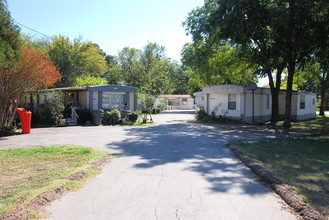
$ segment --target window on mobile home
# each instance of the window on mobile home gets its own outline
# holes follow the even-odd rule
[[[228,110],[236,110],[236,94],[229,94],[228,97]]]
[[[301,95],[300,98],[300,109],[305,109],[305,96]]]

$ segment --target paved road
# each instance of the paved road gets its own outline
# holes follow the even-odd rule
[[[194,122],[193,115],[182,112],[169,112],[160,116],[153,117],[159,124],[149,127],[73,127],[33,129],[31,135],[21,135],[3,138],[0,142],[0,148],[12,148],[26,146],[31,147],[36,146],[66,144],[76,144],[110,151],[118,155],[109,165],[105,166],[102,173],[95,178],[90,180],[84,188],[77,192],[69,193],[61,199],[52,203],[47,209],[52,213],[51,219],[111,219],[115,220],[130,219],[241,219],[296,219],[285,207],[284,203],[264,186],[256,181],[252,173],[233,156],[225,146],[229,140],[253,140],[263,138],[283,137],[285,135],[257,127],[246,125],[205,125]]]

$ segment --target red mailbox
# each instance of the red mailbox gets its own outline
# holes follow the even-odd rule
[[[22,108],[18,108],[18,110],[17,108],[18,114],[20,118],[22,130],[22,133],[27,134],[31,133],[30,132],[31,124],[31,119],[32,113],[30,111],[26,111]]]

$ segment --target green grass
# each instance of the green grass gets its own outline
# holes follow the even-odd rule
[[[90,148],[70,146],[60,146],[56,147],[49,147],[26,149],[27,148],[0,150],[0,174],[1,178],[0,185],[0,217],[13,211],[19,207],[28,203],[41,194],[57,187],[63,185],[70,190],[75,190],[82,186],[80,183],[66,179],[68,176],[85,169],[93,162],[99,159],[107,153],[107,152],[96,151]],[[93,176],[92,171],[90,176]]]
[[[324,135],[324,136],[295,139],[277,140],[267,140],[254,143],[242,142],[234,142],[233,144],[241,151],[250,156],[260,163],[264,167],[270,171],[274,175],[289,185],[300,193],[304,199],[329,216],[329,135]]]
[[[313,119],[302,121],[295,121],[291,122],[291,127],[292,129],[309,130],[315,130],[325,132],[329,132],[329,117],[327,116],[319,116],[317,115],[315,119]],[[279,127],[282,127],[283,125],[283,121],[281,121],[273,125],[271,122],[268,125]]]

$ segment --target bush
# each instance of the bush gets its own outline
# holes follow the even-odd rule
[[[38,113],[34,119],[34,121],[39,123],[42,125],[58,126],[59,120],[63,118],[62,113],[63,109],[64,111],[64,106],[62,102],[62,93],[57,91],[53,91],[47,93],[44,104],[40,106],[40,113],[38,110]]]
[[[155,98],[154,97],[150,95],[145,95],[147,96],[141,97],[142,111],[146,111],[151,112],[154,107],[155,102]]]
[[[201,108],[197,111],[196,115],[196,119],[199,120],[204,120],[210,117],[208,115],[203,108]]]
[[[114,110],[105,110],[104,113],[102,120],[103,125],[115,125],[120,123],[121,115],[120,111],[116,109],[112,109]]]
[[[14,134],[17,128],[16,126],[12,125],[11,126],[7,126],[1,129],[0,130],[0,137],[3,136],[11,135]]]
[[[76,112],[79,117],[77,119],[77,124],[84,125],[85,125],[87,121],[92,121],[92,115],[90,110],[86,108],[79,108],[74,110],[76,111]]]
[[[160,108],[161,111],[167,110],[169,104],[168,100],[164,99],[165,98],[160,98],[159,101],[159,105],[156,107]]]
[[[137,120],[139,116],[138,117],[138,113],[134,112],[129,115],[129,120],[133,123],[135,123]]]

